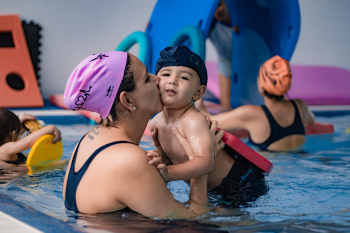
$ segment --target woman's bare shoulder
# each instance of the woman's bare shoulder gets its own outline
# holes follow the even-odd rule
[[[261,106],[255,105],[245,105],[238,107],[233,110],[232,110],[238,118],[239,117],[246,119],[244,120],[248,120],[251,118],[258,117],[263,112]]]
[[[111,146],[105,153],[109,153],[105,156],[109,159],[107,159],[110,164],[111,165],[119,168],[124,167],[125,167],[130,170],[134,170],[146,165],[149,165],[148,161],[149,161],[146,151],[139,146],[134,144],[128,143],[122,143],[124,144],[119,144]]]

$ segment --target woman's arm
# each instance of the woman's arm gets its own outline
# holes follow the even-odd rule
[[[259,106],[249,105],[245,105],[229,111],[220,113],[215,115],[210,115],[206,108],[205,107],[202,100],[201,101],[201,102],[198,101],[195,103],[198,110],[207,116],[210,116],[210,119],[214,121],[214,120],[218,122],[218,127],[219,127],[224,130],[227,131],[238,129],[247,129],[246,126],[248,121],[254,120],[254,114]]]
[[[307,105],[304,101],[302,101],[303,103],[303,109],[305,113],[305,122],[310,125],[314,124],[315,120],[315,116],[309,109]]]
[[[118,194],[117,200],[131,209],[141,214],[149,217],[166,219],[171,218],[175,219],[192,218],[203,214],[209,210],[205,206],[207,199],[206,176],[201,178],[195,179],[191,181],[191,191],[189,207],[187,208],[177,201],[175,199],[172,194],[168,189],[163,179],[155,166],[150,166],[148,162],[149,159],[143,149],[134,147],[127,152],[133,155],[127,163],[117,165],[122,166],[124,179],[123,177],[121,184],[116,185]]]
[[[305,103],[306,102],[300,99],[295,99],[295,100],[301,108],[302,110],[303,117],[305,121],[306,124],[311,125],[315,122],[315,115],[309,110],[308,105]]]

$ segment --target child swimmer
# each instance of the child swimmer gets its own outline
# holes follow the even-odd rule
[[[221,194],[234,203],[242,203],[254,200],[268,191],[268,186],[261,170],[241,156],[236,156],[228,154],[225,150],[219,150],[214,159],[214,144],[205,116],[196,109],[193,105],[194,101],[199,100],[203,95],[206,89],[207,79],[207,71],[204,62],[200,57],[185,46],[178,46],[174,47],[168,47],[161,51],[156,67],[156,73],[161,79],[159,85],[162,101],[164,106],[164,110],[153,118],[149,125],[157,150],[148,152],[148,156],[153,157],[149,164],[156,164],[159,171],[165,179],[174,180],[186,180],[206,174],[209,174],[208,179],[208,191],[213,191]],[[178,130],[180,134],[188,140],[192,151],[192,155],[187,155],[179,144],[171,131]]]
[[[18,117],[12,112],[6,109],[0,108],[0,164],[4,167],[14,167],[12,166],[26,163],[26,158],[21,152],[28,149],[32,147],[37,140],[42,136],[48,134],[54,135],[54,139],[52,141],[53,144],[61,140],[61,133],[55,126],[51,125],[46,126],[42,128],[32,121],[37,120],[32,114],[23,114]],[[30,128],[32,133],[21,139],[20,138],[21,135],[28,130],[25,125]]]

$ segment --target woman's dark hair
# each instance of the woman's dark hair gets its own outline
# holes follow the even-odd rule
[[[283,94],[282,96],[279,96],[271,94],[264,90],[264,95],[269,98],[274,99],[278,101],[280,101],[284,99],[284,98]]]
[[[19,135],[21,128],[21,124],[19,118],[12,112],[6,109],[0,108],[0,146],[7,142],[11,140],[12,132],[15,130],[17,134],[18,135]]]
[[[103,125],[104,126],[109,126],[111,122],[116,121],[118,120],[117,105],[119,103],[119,99],[120,93],[124,91],[129,92],[133,91],[135,89],[134,76],[133,72],[131,67],[133,63],[131,59],[130,54],[128,54],[127,59],[124,75],[123,79],[121,83],[115,99],[111,109],[110,112],[109,116],[105,119],[100,118],[102,120],[98,123]]]

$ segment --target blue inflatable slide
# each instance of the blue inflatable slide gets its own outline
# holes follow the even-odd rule
[[[298,40],[300,29],[300,10],[298,0],[225,0],[231,19],[231,27],[238,26],[239,32],[232,31],[231,96],[231,106],[236,107],[245,104],[262,104],[263,100],[257,89],[256,81],[259,68],[264,61],[275,55],[279,55],[285,59],[290,60]],[[121,51],[128,51],[134,44],[139,43],[139,52],[138,57],[146,66],[150,72],[154,73],[155,65],[161,50],[168,46],[173,46],[183,44],[188,46],[205,60],[205,42],[208,37],[212,25],[215,20],[214,13],[221,0],[158,0],[154,8],[145,32],[137,31],[125,38],[116,50]]]

